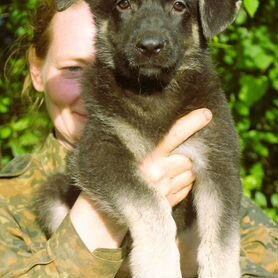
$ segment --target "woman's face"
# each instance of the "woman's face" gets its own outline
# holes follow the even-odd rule
[[[56,13],[52,21],[51,28],[51,41],[46,58],[42,61],[31,62],[31,74],[34,86],[39,92],[44,92],[47,108],[55,127],[56,136],[61,142],[67,146],[74,144],[79,138],[86,120],[86,112],[80,96],[80,86],[79,82],[83,70],[86,65],[94,60],[94,49],[93,42],[96,31],[91,12],[87,4],[83,1],[74,5],[62,12]]]

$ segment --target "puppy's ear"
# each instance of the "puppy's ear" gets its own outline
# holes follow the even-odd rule
[[[72,5],[75,1],[76,0],[56,0],[56,5],[57,11],[60,11],[58,12],[65,10]]]
[[[222,31],[230,24],[233,22],[241,5],[241,0],[199,0],[199,4],[200,10],[201,20],[204,34],[207,39],[209,39],[213,37]]]

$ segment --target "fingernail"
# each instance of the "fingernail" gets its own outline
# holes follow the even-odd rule
[[[204,108],[203,113],[207,121],[210,121],[212,117],[212,114],[210,110],[206,109],[205,110]]]

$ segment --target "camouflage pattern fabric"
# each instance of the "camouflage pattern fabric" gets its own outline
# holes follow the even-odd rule
[[[110,278],[115,277],[126,255],[125,248],[119,249],[98,249],[91,253],[82,242],[67,216],[61,225],[51,238],[47,239],[38,225],[33,206],[33,197],[36,190],[48,176],[56,172],[64,171],[66,151],[55,139],[53,135],[49,135],[43,147],[37,150],[31,155],[16,158],[0,172],[0,277],[79,277]],[[241,212],[242,216],[241,227],[241,257],[242,277],[261,277],[270,278],[278,277],[278,227],[266,217],[251,201],[243,198]]]
[[[50,134],[42,148],[37,150],[33,155],[25,156],[14,160],[6,167],[1,171],[0,186],[0,277],[87,277],[110,278],[115,277],[123,259],[123,251],[119,249],[112,250],[98,249],[91,253],[85,246],[74,229],[68,216],[62,224],[48,241],[37,223],[33,206],[33,196],[38,187],[47,177],[55,172],[64,171],[66,151]]]

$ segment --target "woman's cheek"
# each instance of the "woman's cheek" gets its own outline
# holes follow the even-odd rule
[[[80,88],[79,81],[75,79],[64,79],[63,76],[57,76],[47,81],[46,86],[46,92],[48,95],[49,100],[51,100],[55,105],[62,106],[69,106],[74,103],[79,99],[80,95]]]

